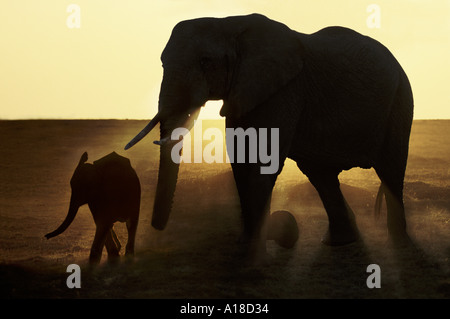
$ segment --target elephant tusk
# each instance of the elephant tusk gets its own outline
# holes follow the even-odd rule
[[[148,134],[160,121],[160,115],[158,112],[155,117],[145,126],[143,130],[139,133],[125,146],[125,150],[127,150],[137,143],[138,142]]]
[[[153,143],[157,145],[161,146],[165,144],[169,141],[169,137],[166,137],[158,141],[154,141]]]

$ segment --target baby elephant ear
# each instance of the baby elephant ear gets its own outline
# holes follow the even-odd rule
[[[221,115],[239,118],[261,104],[299,75],[303,66],[302,47],[298,34],[290,29],[285,25],[259,15],[246,16],[246,24],[236,39],[237,46],[236,51],[237,60],[230,91],[227,99],[225,99]]]
[[[88,159],[88,153],[86,152],[84,152],[80,159],[78,166],[79,164],[79,166],[85,163]]]

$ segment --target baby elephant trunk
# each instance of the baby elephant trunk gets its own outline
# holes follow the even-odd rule
[[[79,206],[73,203],[73,199],[71,201],[68,213],[65,219],[61,225],[54,231],[45,235],[46,238],[49,239],[53,237],[57,236],[62,233],[67,229],[74,219],[77,213]]]

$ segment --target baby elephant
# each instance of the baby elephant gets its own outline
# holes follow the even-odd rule
[[[126,222],[128,233],[128,239],[126,247],[126,255],[134,254],[135,237],[139,218],[141,191],[139,179],[129,160],[119,155],[114,152],[90,164],[85,162],[89,159],[86,151],[82,156],[70,182],[72,191],[68,214],[62,224],[54,231],[44,236],[48,239],[54,237],[64,232],[74,219],[80,206],[88,203],[96,225],[96,231],[89,258],[90,263],[99,263],[102,254],[103,246],[106,246],[109,258],[118,257],[121,246],[112,226],[117,221]]]

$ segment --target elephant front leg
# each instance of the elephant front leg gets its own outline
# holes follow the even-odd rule
[[[267,232],[266,229],[266,221],[269,214],[272,190],[276,179],[277,174],[269,175],[262,175],[260,172],[260,166],[255,164],[233,164],[232,167],[240,199],[242,213],[243,231],[240,242],[247,246],[249,262],[253,264],[260,264],[267,258],[266,247]]]
[[[97,264],[100,262],[102,254],[103,248],[105,245],[106,238],[110,229],[111,229],[112,225],[109,225],[97,224],[97,226],[93,243],[91,249],[89,258],[89,262],[92,264]]]

